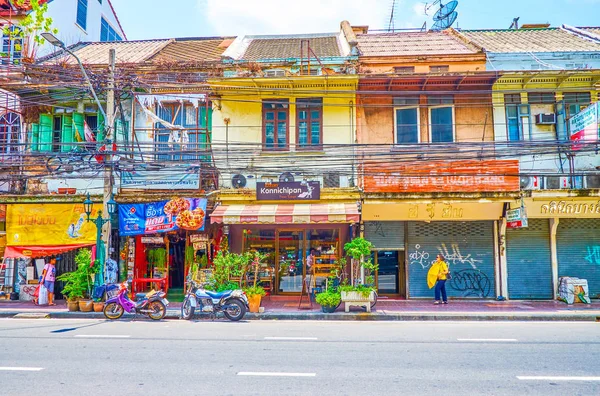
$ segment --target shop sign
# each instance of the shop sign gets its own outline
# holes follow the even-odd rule
[[[193,235],[189,235],[190,242],[193,243],[197,242],[201,242],[205,243],[208,242],[208,235],[206,234],[191,234]]]
[[[501,219],[504,203],[500,202],[478,203],[463,203],[441,202],[423,203],[365,203],[362,207],[362,217],[363,221],[463,221],[494,220]]]
[[[0,222],[5,222],[6,220],[6,205],[4,204],[0,204]]]
[[[515,229],[518,228],[524,228],[528,227],[528,221],[526,213],[525,208],[518,208],[516,209],[507,210],[506,214],[507,228]]]
[[[159,171],[145,171],[123,172],[121,180],[121,188],[128,189],[161,190],[196,190],[200,188],[199,176],[197,172],[191,172],[181,171],[175,172],[167,170]]]
[[[8,205],[6,218],[7,246],[56,246],[86,244],[94,244],[96,240],[96,227],[94,223],[86,221],[87,217],[82,204],[28,204]],[[97,210],[102,207],[98,205],[92,210],[91,218],[97,217]]]
[[[569,121],[571,135],[570,139],[574,142],[591,142],[598,141],[600,132],[599,125],[599,108],[598,103],[594,103],[571,118]],[[574,144],[572,148],[574,150],[578,150],[582,149],[582,145]]]
[[[144,236],[142,237],[141,238],[141,242],[144,244],[165,244],[164,239],[163,237]]]
[[[207,242],[194,242],[193,245],[194,250],[201,250],[206,249]]]
[[[179,229],[195,231],[202,231],[204,228],[207,200],[204,198],[175,198],[171,200],[144,204],[119,204],[119,228],[121,236],[130,236],[174,231]]]
[[[600,199],[560,199],[548,200],[526,199],[527,215],[530,218],[600,218]]]
[[[406,163],[382,163],[368,160],[363,166],[363,188],[366,193],[438,192],[497,192],[520,191],[519,166],[519,160],[487,160],[483,161],[471,160],[464,161],[426,161]]]
[[[268,200],[272,201],[283,200],[320,200],[320,183],[317,181],[310,181],[308,182],[273,182],[271,183],[257,182],[257,200]]]

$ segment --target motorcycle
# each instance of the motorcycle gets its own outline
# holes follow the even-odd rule
[[[242,290],[232,290],[221,292],[214,292],[203,289],[199,284],[193,281],[189,281],[189,287],[181,309],[181,317],[186,320],[191,319],[197,309],[203,313],[209,313],[214,316],[219,312],[223,312],[226,317],[232,321],[238,321],[242,319],[249,308],[247,296]]]
[[[107,319],[114,320],[119,319],[125,311],[129,313],[139,314],[140,313],[146,315],[154,320],[161,320],[166,316],[166,312],[169,301],[165,298],[166,294],[162,291],[152,291],[148,293],[140,293],[136,294],[136,302],[132,301],[128,296],[128,284],[126,280],[120,286],[119,291],[116,296],[109,298],[106,302],[103,311],[104,315]]]

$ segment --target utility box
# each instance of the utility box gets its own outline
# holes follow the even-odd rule
[[[592,303],[589,297],[588,284],[587,279],[582,279],[570,277],[559,277],[558,300],[565,302],[568,304],[581,303],[588,304]]]

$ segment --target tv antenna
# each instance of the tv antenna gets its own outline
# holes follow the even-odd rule
[[[439,8],[433,17],[434,23],[431,29],[435,31],[440,31],[448,28],[452,26],[458,17],[458,13],[455,11],[458,5],[458,1],[454,0],[447,3],[446,4],[442,3],[442,0],[436,0],[431,4],[425,4],[425,15],[428,15],[428,13],[434,6],[439,4]]]
[[[397,2],[396,0],[392,0],[390,15],[389,21],[388,24],[388,32],[394,32],[395,28],[395,13]]]

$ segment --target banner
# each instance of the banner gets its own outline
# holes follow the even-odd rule
[[[167,232],[180,229],[194,231],[200,231],[204,230],[206,212],[207,200],[203,198],[175,198],[168,201],[163,201],[145,204],[123,204],[119,205],[119,228],[121,236],[129,236]]]
[[[320,200],[320,184],[317,180],[304,183],[300,182],[273,182],[271,183],[257,182],[257,200]]]
[[[55,246],[85,244],[95,244],[97,231],[94,223],[87,222],[83,204],[80,204],[28,204],[8,205],[6,222],[8,246]],[[101,209],[101,204],[93,209],[92,215],[94,219],[97,215],[97,209]]]
[[[591,142],[598,141],[600,132],[599,127],[599,108],[598,103],[594,103],[573,117],[569,120],[571,136],[570,135],[570,140],[574,142]],[[573,150],[578,150],[582,149],[582,145],[575,144],[573,146]]]
[[[188,172],[184,171],[137,171],[133,172],[123,172],[121,180],[121,188],[128,189],[163,190],[198,190],[200,186],[200,182],[198,173],[193,171]]]

